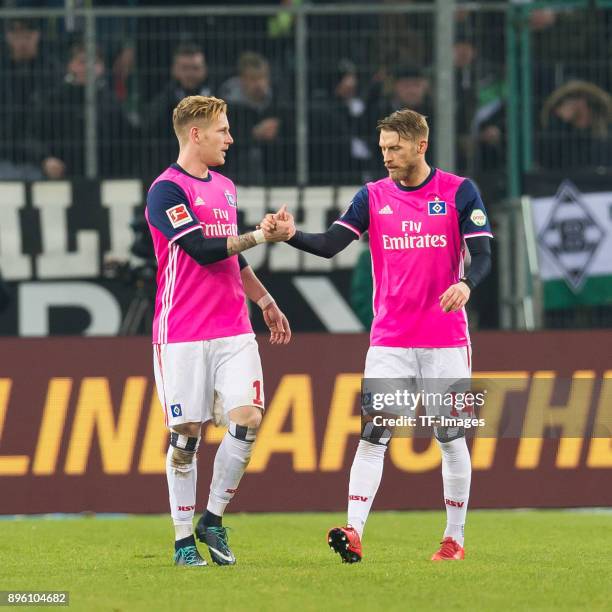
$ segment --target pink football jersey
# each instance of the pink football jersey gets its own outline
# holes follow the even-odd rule
[[[158,265],[157,288],[153,326],[153,342],[157,344],[207,340],[238,335],[252,332],[237,256],[207,265],[200,265],[175,243],[178,238],[192,231],[202,231],[207,239],[238,235],[236,189],[231,180],[211,170],[205,180],[190,175],[174,163],[156,179],[149,190],[145,215],[150,229]]]
[[[415,188],[403,187],[389,178],[370,183],[356,195],[350,207],[337,222],[358,234],[368,229],[372,259],[374,292],[373,299],[374,318],[371,331],[371,346],[420,348],[462,347],[470,344],[465,308],[455,312],[444,312],[439,305],[440,296],[463,276],[464,238],[480,236],[492,236],[484,205],[473,183],[467,179],[433,168],[427,180]]]

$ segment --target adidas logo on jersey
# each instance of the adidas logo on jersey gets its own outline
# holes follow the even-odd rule
[[[195,199],[195,206],[198,206],[205,205],[205,201],[199,196]]]
[[[378,214],[385,215],[393,214],[393,210],[391,209],[390,205],[387,204],[386,206],[379,210]]]

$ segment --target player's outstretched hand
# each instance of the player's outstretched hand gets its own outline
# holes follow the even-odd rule
[[[282,205],[280,209],[274,215],[275,218],[280,221],[294,222],[293,214],[289,213],[287,209],[287,205]]]
[[[276,227],[276,221],[275,216],[271,213],[265,214],[265,216],[257,227],[263,229],[265,233],[271,233],[275,231]]]
[[[287,211],[287,205],[282,205],[280,209],[273,215],[276,221],[277,231],[283,234],[284,240],[288,240],[294,236],[296,232],[295,221],[293,215]]]
[[[264,320],[270,331],[270,344],[288,344],[291,338],[291,329],[287,318],[278,307],[276,303],[272,301],[263,311]]]
[[[445,312],[449,312],[456,311],[464,307],[470,296],[470,289],[465,282],[459,282],[453,285],[452,285],[439,297],[441,309]]]
[[[277,213],[271,214],[267,214],[261,222],[259,227],[263,230],[266,241],[273,242],[277,242],[289,240],[296,232],[295,224],[293,216],[287,210],[286,205],[282,205]]]

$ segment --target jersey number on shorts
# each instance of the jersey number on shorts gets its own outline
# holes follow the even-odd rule
[[[253,402],[255,405],[262,406],[263,402],[261,396],[261,381],[259,380],[255,380],[252,385],[255,390],[255,398],[254,396]]]

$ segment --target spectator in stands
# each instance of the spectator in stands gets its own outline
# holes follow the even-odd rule
[[[587,7],[571,6],[571,2],[566,8],[540,8],[529,13],[530,44],[530,52],[537,61],[533,63],[533,95],[540,104],[558,87],[568,80],[577,76],[607,90],[612,86],[610,79],[612,75],[596,58],[608,58],[610,54],[610,34],[609,11],[603,6],[593,3]],[[607,66],[610,62],[603,62]]]
[[[61,84],[40,96],[30,123],[30,133],[41,140],[46,154],[45,164],[51,158],[61,161],[61,169],[52,178],[84,176],[86,168],[86,113],[85,94],[87,78],[87,66],[86,51],[83,43],[77,43],[70,48],[64,80]],[[112,93],[105,79],[105,64],[99,51],[95,58],[96,114],[98,175],[104,177],[130,176],[133,171],[133,153],[136,142],[135,130],[126,118],[118,102]]]
[[[505,128],[506,118],[502,87],[504,83],[498,82],[484,83],[482,98],[484,99],[481,106],[473,119],[472,128],[476,143],[476,161],[475,166],[478,171],[487,171],[498,170],[502,167],[505,160]],[[484,97],[490,95],[489,99]]]
[[[128,43],[118,50],[116,54],[112,59],[111,82],[111,87],[114,94],[117,99],[127,111],[131,112],[134,117],[134,122],[138,122],[138,106],[137,101],[138,95],[137,88],[135,63],[136,59],[134,46]]]
[[[321,87],[314,87],[310,121],[310,141],[314,150],[309,168],[314,172],[321,174],[321,181],[333,184],[349,184],[360,183],[373,179],[367,172],[371,165],[372,153],[369,142],[371,127],[367,122],[366,104],[359,89],[359,76],[356,65],[349,59],[343,58],[330,68],[321,71]]]
[[[142,121],[143,135],[146,139],[150,158],[146,164],[148,172],[153,174],[158,173],[167,165],[168,161],[176,158],[178,154],[178,146],[172,123],[172,112],[180,100],[187,96],[194,95],[208,96],[214,94],[208,79],[208,69],[204,53],[200,47],[193,43],[185,43],[180,45],[174,50],[171,71],[171,78],[164,89],[157,95],[143,113]]]
[[[431,96],[431,81],[426,71],[415,64],[406,63],[396,66],[389,78],[384,73],[374,80],[368,96],[368,110],[369,124],[374,125],[380,119],[399,109],[406,108],[417,111],[427,117],[432,117],[433,107]],[[428,159],[435,161],[434,147],[435,139],[435,125],[430,126],[428,152]],[[370,142],[370,150],[378,150],[378,135],[374,130]],[[377,170],[380,175],[380,156],[374,156],[374,162],[379,164]]]
[[[391,112],[403,108],[409,108],[425,115],[430,116],[432,110],[431,97],[431,83],[429,78],[423,69],[413,65],[406,64],[397,67],[394,73],[394,77],[391,96],[387,99],[387,108],[385,112]]]
[[[228,173],[242,184],[276,184],[291,179],[288,173],[292,169],[293,149],[290,145],[293,126],[288,108],[283,108],[274,95],[269,64],[266,58],[255,52],[247,51],[240,56],[238,63],[238,75],[231,78],[221,85],[218,96],[227,101],[230,126],[235,142],[228,158]]]
[[[542,132],[540,136],[539,160],[543,167],[554,169],[582,169],[604,167],[609,168],[612,157],[612,141],[611,137],[612,117],[612,96],[596,85],[586,81],[572,80],[558,88],[547,99],[541,111]]]
[[[44,155],[41,144],[36,138],[29,137],[25,127],[33,105],[41,92],[49,88],[57,79],[61,72],[59,64],[50,52],[41,53],[41,29],[35,20],[22,18],[8,20],[5,36],[6,52],[0,56],[0,179],[8,180],[13,179],[36,180],[47,176],[53,178],[62,168],[62,163],[58,159],[48,158],[42,164]]]
[[[466,173],[472,150],[472,140],[471,127],[477,104],[478,78],[476,60],[478,56],[478,52],[473,40],[471,29],[466,23],[460,22],[457,26],[456,38],[453,47],[453,63],[455,70],[455,112],[457,137],[456,160],[457,170]]]
[[[259,109],[264,109],[270,106],[273,95],[269,63],[265,57],[256,52],[248,51],[241,55],[238,61],[238,75],[230,78],[221,85],[218,95],[229,104],[240,104]]]

